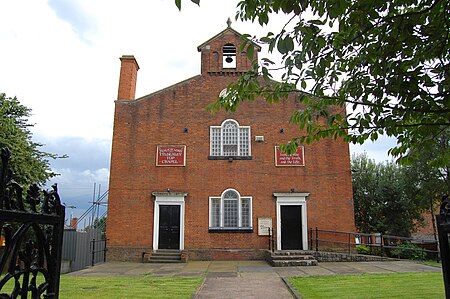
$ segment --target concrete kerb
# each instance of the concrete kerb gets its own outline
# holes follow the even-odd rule
[[[292,295],[295,299],[299,299],[303,298],[301,296],[291,284],[286,277],[281,277],[282,280]]]

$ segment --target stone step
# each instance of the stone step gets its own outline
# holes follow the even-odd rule
[[[175,260],[170,260],[154,259],[151,258],[146,262],[151,263],[180,263],[182,262],[181,259]]]
[[[317,260],[272,260],[271,262],[272,266],[277,267],[281,267],[300,266],[317,266],[318,263]]]
[[[314,257],[310,255],[271,255],[271,259],[274,260],[314,260]]]
[[[151,253],[146,260],[142,260],[145,262],[154,263],[180,263],[181,261],[181,252],[178,250],[160,250],[152,252]]]
[[[155,251],[157,252],[153,252],[152,251],[151,256],[181,256],[181,253],[179,252],[163,252]]]
[[[282,256],[287,255],[312,255],[312,253],[311,251],[297,250],[280,250],[282,251],[278,251],[272,252],[272,255],[278,255]]]
[[[152,255],[151,257],[150,255],[150,260],[154,259],[161,260],[181,260],[181,255]]]

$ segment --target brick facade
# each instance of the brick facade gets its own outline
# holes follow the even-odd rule
[[[277,233],[277,199],[273,193],[309,193],[306,199],[307,226],[346,231],[354,231],[354,223],[349,148],[348,144],[340,140],[329,139],[304,146],[305,167],[275,167],[274,147],[300,133],[296,127],[288,123],[292,111],[303,108],[292,93],[288,99],[272,106],[262,100],[241,103],[236,113],[219,112],[214,114],[206,111],[205,107],[218,97],[220,91],[251,67],[250,61],[238,52],[235,69],[222,69],[222,47],[226,44],[233,44],[239,49],[240,35],[229,27],[197,48],[201,53],[201,74],[172,86],[138,99],[134,99],[136,75],[139,68],[133,56],[123,56],[119,87],[119,97],[115,104],[114,129],[112,149],[107,228],[109,260],[139,260],[141,252],[154,250],[154,234],[158,227],[154,227],[155,191],[168,197],[175,195],[184,201],[184,218],[182,223],[184,250],[197,259],[260,258],[259,250],[267,248],[268,236],[258,236],[258,217],[271,217],[274,229]],[[239,232],[235,231],[213,232],[209,230],[209,197],[214,196],[220,197],[223,191],[230,188],[252,198],[252,221],[253,231]],[[234,119],[242,126],[251,126],[251,160],[210,160],[210,126],[220,126],[225,119]],[[156,145],[186,145],[186,165],[179,167],[166,167],[156,166]],[[264,142],[255,142],[255,136],[264,136]]]

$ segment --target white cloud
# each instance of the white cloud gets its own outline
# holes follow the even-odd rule
[[[68,153],[70,158],[52,162],[53,168],[62,174],[51,182],[59,182],[60,189],[67,201],[84,205],[92,198],[93,182],[107,185],[114,104],[117,94],[120,64],[119,57],[125,54],[134,54],[141,68],[138,75],[136,96],[140,97],[196,75],[200,73],[200,53],[196,52],[198,46],[225,28],[228,17],[234,18],[237,1],[222,0],[202,1],[200,8],[189,1],[183,1],[182,12],[178,11],[172,0],[134,0],[130,1],[84,0],[15,0],[11,1],[0,1],[0,39],[2,43],[2,54],[0,58],[0,92],[4,92],[9,96],[17,96],[20,102],[34,110],[31,122],[35,123],[35,140],[47,144],[45,150],[61,154]],[[271,26],[262,28],[257,24],[234,22],[231,26],[240,32],[261,35],[269,31],[276,32],[285,19],[282,15],[271,18]]]

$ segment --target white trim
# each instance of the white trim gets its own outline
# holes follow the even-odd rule
[[[282,250],[281,245],[281,206],[298,205],[302,206],[301,207],[302,231],[302,244],[303,250],[307,250],[308,248],[307,211],[306,203],[306,199],[309,195],[309,193],[301,192],[303,193],[276,193],[272,194],[276,197],[276,210],[277,232],[277,250]]]
[[[187,196],[187,193],[156,192],[152,194],[155,196],[154,205],[154,213],[153,236],[153,250],[159,250],[159,221],[160,205],[176,205],[180,206],[180,237],[179,244],[180,250],[184,250],[184,238],[185,202],[185,196]]]

